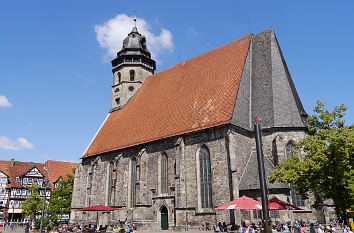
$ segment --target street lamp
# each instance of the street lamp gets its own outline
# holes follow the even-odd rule
[[[43,168],[49,172],[47,172],[48,174],[48,179],[46,183],[45,176],[43,180],[44,186],[44,193],[43,202],[41,214],[40,231],[40,233],[42,233],[43,225],[43,221],[44,213],[46,198],[46,188],[48,183],[49,183],[49,187],[51,187],[50,184],[50,176],[49,171],[47,167],[45,167]]]

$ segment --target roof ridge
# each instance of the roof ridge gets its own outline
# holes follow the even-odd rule
[[[163,73],[170,70],[174,69],[178,66],[183,65],[187,62],[189,62],[200,57],[208,54],[227,46],[230,46],[230,44],[235,43],[240,40],[245,39],[245,37],[252,36],[253,34],[254,33],[250,33],[248,34],[243,36],[235,40],[233,40],[225,44],[213,49],[203,53],[197,55],[193,57],[181,62],[176,64],[161,71],[157,73],[147,77],[146,79],[152,78],[152,77]]]

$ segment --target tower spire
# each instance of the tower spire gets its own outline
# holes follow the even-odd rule
[[[136,10],[134,10],[134,27],[136,27]]]

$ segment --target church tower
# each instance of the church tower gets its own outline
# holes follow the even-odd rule
[[[138,32],[136,25],[135,25],[132,30],[123,41],[123,47],[117,54],[117,58],[111,61],[112,65],[113,79],[112,93],[111,112],[121,109],[138,90],[147,77],[153,74],[156,67],[155,61],[151,59],[151,55],[146,45],[146,38]],[[135,23],[136,19],[134,19]]]

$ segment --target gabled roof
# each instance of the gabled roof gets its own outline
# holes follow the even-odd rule
[[[73,174],[73,170],[71,169],[78,167],[79,163],[66,162],[62,161],[55,161],[49,160],[44,164],[40,163],[28,162],[21,162],[12,160],[10,161],[0,161],[0,171],[4,173],[9,177],[10,181],[9,188],[13,188],[22,187],[21,183],[16,182],[16,177],[21,177],[25,175],[34,168],[36,167],[46,180],[50,177],[51,184],[52,183],[56,182],[60,177],[65,178],[68,173]]]
[[[110,113],[85,153],[82,158],[106,152],[133,146],[173,136],[200,130],[229,123],[233,112],[236,96],[252,35],[250,34],[230,43],[181,63],[147,78],[140,89],[123,108],[117,111]]]
[[[48,172],[44,169],[45,165],[40,163],[28,162],[10,161],[10,182],[9,187],[22,187],[21,183],[20,182],[16,182],[16,177],[20,177],[24,175],[29,172],[29,171],[35,167],[36,167],[43,176],[44,176],[46,180],[48,175]]]
[[[234,112],[230,123],[253,132],[253,127],[256,117],[262,119],[262,128],[300,128],[304,129],[308,126],[306,121],[307,115],[304,110],[284,58],[273,29],[269,29],[252,37],[252,45],[248,54],[237,97]]]
[[[67,162],[61,161],[56,161],[48,160],[46,163],[47,166],[49,170],[50,177],[51,183],[53,183],[57,182],[60,177],[65,178],[68,173],[73,174],[73,168],[75,168],[80,164],[78,163]]]
[[[0,171],[7,176],[10,177],[10,161],[0,161]]]

